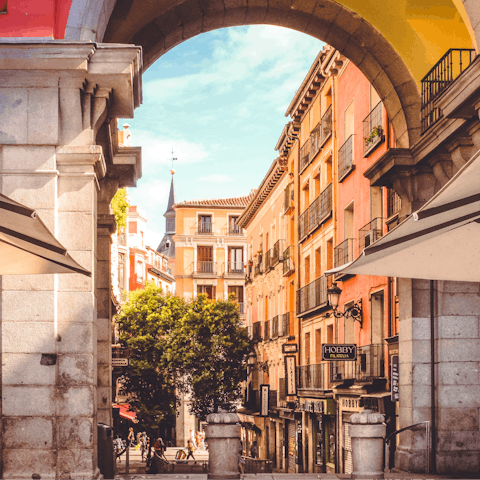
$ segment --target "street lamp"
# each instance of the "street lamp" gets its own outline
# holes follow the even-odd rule
[[[327,290],[328,301],[332,307],[335,318],[342,318],[340,317],[350,318],[360,323],[360,328],[362,328],[362,301],[361,299],[353,305],[345,310],[343,313],[338,310],[339,301],[342,291],[334,281],[331,286]]]

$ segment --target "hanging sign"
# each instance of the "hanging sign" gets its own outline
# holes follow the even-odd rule
[[[296,356],[284,356],[285,366],[285,372],[286,396],[297,395],[296,380]]]
[[[267,384],[263,384],[260,386],[261,400],[261,407],[260,416],[264,417],[268,416],[269,410],[269,396],[270,386]]]
[[[295,343],[286,343],[282,345],[282,351],[284,354],[289,353],[297,353],[298,349],[298,345]]]
[[[356,344],[322,344],[322,360],[331,360],[339,361],[355,360],[357,359],[356,348],[357,348]]]
[[[395,402],[399,401],[399,359],[398,355],[392,355],[391,358],[391,401]]]
[[[128,358],[112,358],[112,367],[125,367],[129,365],[129,361]]]

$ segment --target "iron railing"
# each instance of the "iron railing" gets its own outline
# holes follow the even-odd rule
[[[354,239],[350,238],[345,240],[337,246],[334,250],[334,267],[338,267],[350,262],[353,261],[353,251]]]
[[[300,162],[299,160],[300,169],[299,167],[300,173],[307,167],[310,162],[311,142],[310,136],[300,149]]]
[[[354,135],[352,134],[344,143],[340,148],[338,152],[338,176],[340,183],[348,174],[348,173],[354,169],[353,159],[353,155]]]
[[[231,235],[241,235],[244,233],[243,228],[240,227],[240,226],[233,224],[229,224],[228,230],[228,234]]]
[[[328,369],[328,363],[322,363],[318,364],[314,364],[297,367],[297,386],[299,389],[318,390],[324,390],[329,388],[328,377],[329,374]]]
[[[208,223],[199,222],[197,225],[196,233],[199,234],[212,234],[214,230],[213,227],[213,223]]]
[[[360,382],[367,382],[379,378],[385,378],[385,370],[384,351],[386,346],[382,344],[373,344],[365,346],[357,347],[357,361],[331,361],[330,366],[331,382],[342,382],[345,380],[354,380]]]
[[[360,252],[365,248],[369,246],[377,240],[382,237],[383,233],[383,226],[384,218],[377,217],[360,229],[359,230],[359,250]]]
[[[217,271],[217,266],[216,262],[210,261],[198,261],[194,263],[194,274],[204,274],[215,275]]]
[[[299,217],[298,221],[299,221],[298,225],[299,233],[299,240],[301,241],[308,235],[309,227],[309,208],[307,208]]]
[[[293,187],[292,190],[290,185],[288,185],[285,187],[284,194],[284,213],[287,213],[292,205],[291,193],[293,193]]]
[[[264,341],[268,341],[271,339],[270,326],[270,321],[268,320],[267,319],[264,323],[264,332],[263,339]]]
[[[443,117],[441,109],[435,106],[435,101],[463,72],[472,62],[475,57],[475,49],[454,49],[448,50],[429,72],[425,76],[421,81],[422,94],[421,117],[421,130],[423,134],[432,126]]]
[[[320,145],[321,147],[332,134],[332,104],[327,109],[323,115],[321,120],[320,135]]]
[[[251,263],[249,262],[246,267],[245,272],[245,282],[246,284],[252,281],[253,279],[253,263]]]
[[[387,188],[387,213],[388,217],[390,217],[396,214],[400,211],[401,207],[401,199],[399,195],[397,194],[393,188]]]
[[[257,256],[257,263],[255,264],[254,271],[254,275],[257,276],[263,273],[263,257],[262,253],[259,253]]]
[[[284,245],[284,240],[278,240],[274,245],[272,249],[272,254],[271,263],[272,267],[274,267],[279,263],[283,261]]]
[[[282,315],[281,322],[281,330],[279,333],[280,336],[290,336],[290,332],[291,324],[293,324],[293,312],[287,312]]]
[[[225,274],[228,275],[242,275],[245,273],[245,269],[243,263],[244,262],[227,262],[226,265]]]
[[[301,288],[297,292],[297,315],[300,315],[308,311],[327,305],[328,301],[327,290],[329,285],[330,277],[323,275],[307,285]]]
[[[284,251],[283,256],[283,275],[286,276],[292,274],[295,270],[294,255],[295,251],[295,247],[294,246],[290,246]]]
[[[273,339],[278,338],[279,334],[279,316],[277,315],[276,317],[275,315],[271,321],[271,338]]]
[[[245,303],[243,302],[237,302],[239,309],[239,314],[241,315],[245,315],[246,311],[245,313]]]
[[[329,184],[321,193],[310,205],[300,217],[299,220],[299,238],[301,242],[308,234],[312,232],[326,220],[332,214],[332,184]]]
[[[261,342],[262,340],[262,323],[264,322],[258,321],[254,323],[253,324],[253,341],[256,342]]]
[[[273,268],[272,261],[272,249],[270,249],[266,252],[264,260],[265,264],[265,268],[264,272],[267,273]]]
[[[363,147],[364,157],[377,145],[382,142],[386,138],[383,134],[382,111],[382,104],[383,103],[379,102],[366,117],[363,122],[363,137],[364,143]]]

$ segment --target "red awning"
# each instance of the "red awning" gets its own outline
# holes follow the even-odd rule
[[[135,412],[127,410],[129,409],[129,404],[121,404],[123,405],[116,404],[112,404],[113,409],[114,408],[119,408],[119,414],[120,416],[129,420],[135,423],[138,423]]]

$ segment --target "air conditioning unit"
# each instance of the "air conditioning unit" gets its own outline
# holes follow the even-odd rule
[[[364,239],[364,248],[366,248],[372,244],[379,238],[381,237],[381,235],[377,229],[373,229],[366,232]]]

